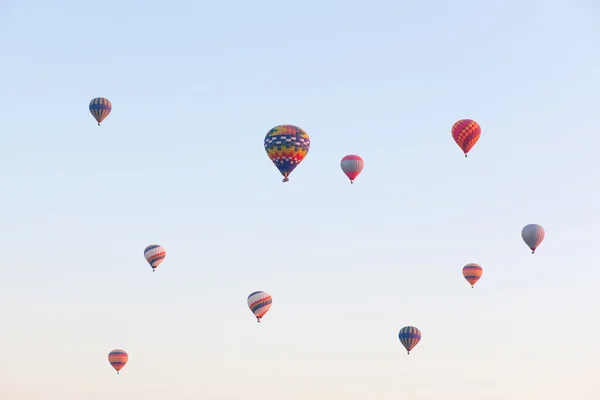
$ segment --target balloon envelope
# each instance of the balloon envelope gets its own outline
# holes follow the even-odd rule
[[[154,244],[146,247],[144,251],[144,256],[145,258],[152,268],[153,272],[162,262],[166,256],[166,251],[163,246],[158,245]]]
[[[342,170],[350,180],[352,184],[356,178],[362,171],[364,167],[364,160],[360,156],[356,155],[346,155],[341,161],[341,168]]]
[[[453,125],[451,130],[453,138],[457,144],[462,150],[467,158],[468,153],[477,142],[479,140],[481,133],[481,128],[479,124],[475,121],[470,119],[463,119],[458,121]]]
[[[91,113],[98,123],[98,127],[100,124],[110,113],[112,109],[112,105],[110,101],[105,98],[99,97],[91,100],[89,105],[89,109]]]
[[[255,291],[250,294],[247,299],[248,306],[255,316],[260,323],[261,318],[269,311],[272,305],[272,297],[267,293],[263,291]]]
[[[532,254],[534,254],[536,250],[544,239],[545,237],[545,231],[543,227],[537,224],[529,224],[522,228],[522,238],[527,245],[532,251]]]
[[[463,275],[465,278],[471,285],[473,287],[481,277],[483,272],[482,267],[479,265],[475,263],[469,263],[463,267]]]
[[[407,326],[402,328],[399,332],[399,339],[401,343],[406,349],[409,355],[412,349],[418,344],[421,339],[421,333],[419,329],[415,327],[411,326]]]
[[[299,127],[292,125],[280,125],[271,129],[266,135],[264,141],[264,146],[268,156],[284,177],[283,182],[289,181],[289,176],[294,169],[304,160],[310,148],[310,139],[307,133]]]
[[[108,356],[108,359],[112,367],[116,370],[118,374],[121,369],[125,366],[128,361],[128,355],[124,350],[118,349],[114,349],[116,350],[111,351]]]

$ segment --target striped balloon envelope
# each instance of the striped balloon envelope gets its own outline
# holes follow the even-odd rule
[[[271,129],[266,135],[264,141],[264,146],[268,156],[283,176],[283,182],[289,181],[289,176],[292,172],[305,158],[310,148],[310,139],[307,133],[299,127],[292,125],[280,125]]]
[[[120,370],[125,366],[128,361],[128,354],[124,350],[120,349],[115,349],[109,353],[108,358],[109,362],[113,368],[117,371],[117,374],[119,374]]]
[[[475,121],[470,119],[463,119],[458,121],[453,125],[451,130],[453,138],[457,144],[462,150],[467,158],[468,153],[477,142],[479,140],[481,133],[481,128],[479,124]]]
[[[163,246],[158,245],[154,244],[146,247],[144,251],[144,256],[145,258],[152,268],[153,273],[157,267],[162,263],[166,256],[166,251]]]
[[[477,281],[481,278],[483,271],[481,266],[475,263],[469,263],[464,266],[462,271],[465,279],[470,283],[473,288]]]
[[[364,160],[360,156],[356,155],[346,155],[341,161],[341,168],[342,170],[350,180],[351,184],[353,184],[353,182],[362,171],[364,167]]]
[[[527,245],[532,251],[532,254],[535,254],[535,251],[543,241],[545,237],[545,231],[543,227],[537,224],[529,224],[522,228],[522,238]]]
[[[263,291],[255,291],[248,296],[247,301],[248,306],[257,319],[257,322],[261,322],[261,318],[269,311],[272,305],[272,297],[267,293]]]
[[[399,332],[399,339],[401,343],[406,349],[408,354],[410,354],[410,351],[418,344],[421,339],[421,333],[419,329],[415,327],[411,326],[407,326],[402,328]]]
[[[100,126],[101,122],[109,115],[112,109],[112,105],[110,101],[105,98],[99,97],[91,100],[89,105],[89,109],[91,113],[98,123],[98,126]]]

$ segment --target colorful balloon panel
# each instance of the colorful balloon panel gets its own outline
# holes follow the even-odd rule
[[[163,246],[158,245],[154,244],[146,247],[144,251],[144,256],[147,261],[150,265],[154,271],[162,262],[166,256],[166,251]]]
[[[350,180],[352,183],[362,171],[364,167],[364,160],[360,156],[356,155],[346,155],[341,161],[341,168],[342,170]]]
[[[108,358],[109,362],[113,368],[117,371],[117,374],[119,374],[119,371],[125,366],[128,361],[128,354],[124,350],[120,349],[115,349],[109,353]]]
[[[472,288],[482,276],[483,270],[481,266],[475,263],[469,263],[464,266],[462,271],[464,278],[471,284]]]
[[[110,101],[105,98],[99,97],[92,100],[89,105],[89,109],[91,113],[98,123],[98,126],[100,126],[101,122],[109,115],[112,109],[112,105]]]
[[[248,306],[257,319],[257,322],[260,322],[261,318],[269,311],[272,305],[272,297],[267,293],[263,291],[255,291],[248,296],[247,301]]]
[[[537,224],[529,224],[522,228],[522,238],[529,248],[532,250],[532,254],[535,254],[535,251],[543,241],[545,237],[545,231],[543,227]]]
[[[304,160],[310,148],[310,139],[307,133],[299,127],[292,125],[280,125],[271,129],[266,135],[264,141],[264,146],[268,156],[284,177],[283,182],[289,181],[289,176],[294,169]]]
[[[453,125],[451,130],[453,138],[457,144],[462,150],[467,158],[468,153],[477,142],[479,140],[481,133],[481,128],[479,124],[475,121],[470,119],[463,119],[458,121]]]
[[[399,332],[399,339],[401,343],[406,349],[408,354],[410,354],[410,351],[418,344],[421,339],[421,333],[419,329],[415,327],[411,326],[407,326],[402,328]]]

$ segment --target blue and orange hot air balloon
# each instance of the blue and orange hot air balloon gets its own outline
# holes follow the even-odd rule
[[[89,108],[90,112],[97,121],[99,126],[104,119],[109,115],[112,109],[112,105],[110,101],[106,98],[98,97],[90,101]]]
[[[128,354],[123,350],[119,349],[115,349],[109,353],[108,358],[109,362],[113,368],[117,371],[117,374],[119,374],[120,370],[125,366],[128,361]]]
[[[540,244],[541,244],[545,237],[545,231],[543,227],[537,224],[529,224],[522,228],[522,238],[527,245],[532,251],[532,254],[535,254],[535,251]]]
[[[464,266],[462,271],[465,279],[472,285],[472,289],[481,277],[483,272],[482,268],[479,264],[473,263],[469,263]]]
[[[153,244],[146,247],[144,251],[144,256],[146,260],[150,265],[152,267],[152,271],[155,272],[155,270],[162,262],[166,256],[166,252],[165,248],[157,244]]]
[[[356,155],[346,155],[341,161],[341,168],[342,170],[350,180],[351,184],[353,184],[353,182],[362,171],[364,167],[364,160],[360,156]]]
[[[268,156],[284,177],[283,182],[289,181],[289,176],[294,169],[304,160],[310,148],[310,139],[307,133],[299,127],[292,125],[280,125],[271,129],[266,135],[264,141],[264,146]]]
[[[253,313],[257,319],[257,322],[261,322],[261,318],[269,311],[272,305],[272,297],[267,293],[263,291],[255,291],[248,296],[247,301],[248,306]]]
[[[410,354],[410,351],[418,344],[421,339],[421,333],[419,329],[415,327],[411,326],[407,326],[402,328],[399,332],[399,339],[401,343],[406,349],[408,354]]]
[[[451,130],[453,138],[457,144],[462,150],[467,158],[468,153],[477,142],[479,140],[481,133],[481,128],[479,124],[475,121],[470,119],[463,119],[458,121],[453,125]]]

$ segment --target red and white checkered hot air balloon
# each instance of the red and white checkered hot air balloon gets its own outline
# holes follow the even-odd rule
[[[364,167],[364,161],[360,156],[356,155],[346,155],[341,161],[341,169],[347,176],[350,180],[351,184],[353,184],[353,182],[362,171]]]

